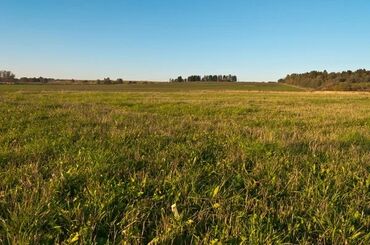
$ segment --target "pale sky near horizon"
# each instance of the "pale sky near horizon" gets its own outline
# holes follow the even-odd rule
[[[1,7],[0,22],[0,70],[12,70],[17,76],[86,79],[101,79],[105,77],[138,80],[167,80],[178,75],[235,74],[243,81],[263,81],[276,80],[283,77],[287,74],[318,70],[338,71],[361,68],[370,69],[370,1],[365,0],[224,0],[35,0],[0,0]]]

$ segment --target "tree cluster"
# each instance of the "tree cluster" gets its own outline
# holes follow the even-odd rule
[[[278,83],[284,83],[298,86],[311,88],[316,89],[324,89],[329,87],[340,86],[344,88],[346,87],[351,88],[351,84],[370,83],[370,71],[364,69],[360,69],[356,71],[333,72],[329,73],[326,70],[322,72],[316,71],[312,71],[307,73],[299,74],[293,74],[287,75],[284,79],[280,79]]]
[[[108,77],[106,78],[105,78],[102,80],[97,80],[97,83],[100,84],[122,84],[125,82],[120,78],[119,78],[116,80],[112,80]]]
[[[8,83],[9,82],[13,82],[15,79],[15,75],[10,71],[0,71],[0,82]]]
[[[233,75],[206,75],[202,77],[203,76],[197,75],[192,75],[185,79],[180,76],[178,78],[174,79],[170,79],[170,82],[237,82],[237,76]]]

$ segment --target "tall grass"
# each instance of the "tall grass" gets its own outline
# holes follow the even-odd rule
[[[157,243],[225,243],[264,244],[273,243],[370,244],[370,94],[331,94],[296,92],[283,93],[271,92],[214,91],[160,92],[43,92],[9,91],[0,93],[0,242],[5,244],[78,243],[114,244],[124,242],[128,244]]]

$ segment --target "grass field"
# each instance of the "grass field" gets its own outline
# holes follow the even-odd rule
[[[144,84],[140,85],[18,85],[0,86],[0,244],[51,244],[55,243],[76,244],[112,244],[125,242],[129,244],[158,243],[245,244],[296,243],[307,244],[370,244],[370,93],[337,93],[303,92],[296,88],[274,84],[214,85],[194,84],[190,85]]]
[[[102,85],[100,84],[37,84],[39,85],[31,84],[20,84],[9,86],[0,86],[0,92],[7,92],[24,91],[29,92],[52,91],[88,91],[111,92],[181,92],[205,90],[210,91],[221,91],[225,90],[230,91],[302,91],[305,89],[294,87],[293,85],[273,83],[247,83],[241,82],[237,83],[223,82],[179,83],[167,83],[161,82],[153,83],[137,82],[139,83],[127,84]]]

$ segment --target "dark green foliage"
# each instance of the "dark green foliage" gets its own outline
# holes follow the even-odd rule
[[[354,72],[350,71],[341,72],[337,73],[329,73],[326,71],[322,72],[314,71],[308,73],[298,74],[292,74],[283,79],[280,79],[279,82],[293,85],[315,89],[324,90],[341,90],[345,91],[358,90],[370,90],[370,72],[364,69],[360,69]]]
[[[192,75],[187,78],[188,79],[184,79],[180,76],[176,79],[170,79],[170,82],[237,82],[237,76],[231,75],[206,75],[202,77],[198,75]]]
[[[189,82],[198,82],[202,80],[201,76],[197,75],[192,75],[194,76],[189,76],[187,80]]]

